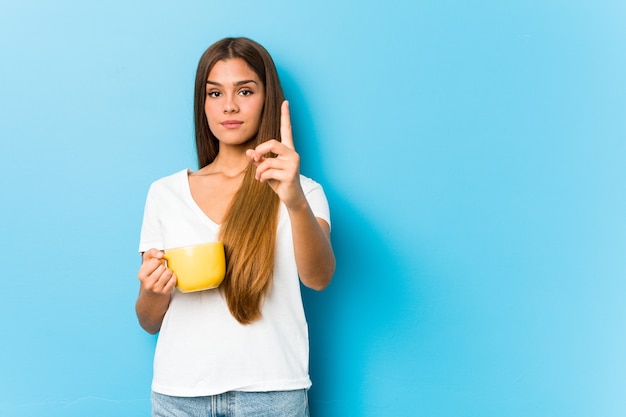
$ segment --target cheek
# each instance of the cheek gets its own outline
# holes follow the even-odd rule
[[[211,106],[210,102],[209,101],[205,101],[204,108],[205,116],[206,114],[207,118],[210,118],[214,111]]]
[[[216,110],[214,105],[210,105],[208,101],[207,101],[204,106],[204,112],[207,119],[210,125],[216,118]]]
[[[261,101],[259,104],[258,102],[255,110],[257,122],[260,123],[262,116],[263,112],[264,102]]]
[[[217,125],[219,121],[216,121],[215,112],[213,108],[210,107],[212,106],[205,105],[204,110],[205,115],[208,125],[210,131],[214,133]]]

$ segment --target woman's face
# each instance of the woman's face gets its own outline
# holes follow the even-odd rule
[[[206,95],[204,108],[210,130],[220,142],[220,146],[227,145],[235,146],[244,144],[256,136],[260,125],[265,97],[265,91],[264,86],[256,74],[243,59],[239,58],[218,61],[207,76]]]

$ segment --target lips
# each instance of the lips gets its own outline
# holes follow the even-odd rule
[[[230,129],[234,129],[240,127],[243,123],[242,121],[234,120],[227,120],[220,123],[224,128]]]

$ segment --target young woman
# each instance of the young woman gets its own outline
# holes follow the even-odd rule
[[[209,47],[200,59],[196,76],[194,105],[196,144],[200,169],[194,172],[187,169],[153,182],[148,193],[139,248],[143,260],[138,275],[140,287],[136,310],[140,324],[147,332],[159,334],[155,356],[152,388],[153,416],[308,416],[307,390],[311,384],[308,373],[308,333],[298,282],[319,291],[328,285],[335,270],[335,260],[330,241],[330,224],[328,203],[320,185],[299,173],[299,158],[293,143],[288,103],[284,100],[275,65],[263,46],[247,38],[226,38]],[[226,278],[218,289],[189,293],[176,290],[176,277],[163,262],[163,249],[218,240],[224,241],[227,264]]]

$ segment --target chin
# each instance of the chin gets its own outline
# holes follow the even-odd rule
[[[256,137],[251,138],[251,139],[229,138],[226,135],[222,138],[218,138],[219,142],[224,145],[238,147],[252,148],[255,147]]]

